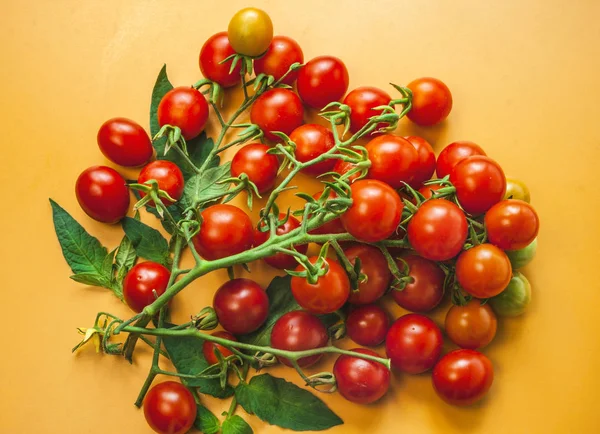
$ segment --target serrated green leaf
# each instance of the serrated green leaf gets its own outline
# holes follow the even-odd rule
[[[161,100],[166,93],[173,89],[173,87],[168,78],[165,64],[161,69],[155,83],[152,93],[150,112],[150,129],[152,137],[156,135],[160,131],[160,126],[158,122],[157,113],[158,106]]]
[[[197,404],[197,414],[196,419],[194,423],[194,427],[202,433],[205,434],[217,434],[221,431],[221,426],[218,418],[207,408],[201,404]]]
[[[222,425],[222,434],[253,434],[253,431],[250,425],[242,418],[238,415],[233,415],[225,420]]]
[[[110,285],[110,281],[108,281],[106,277],[95,273],[81,273],[70,276],[71,279],[77,282],[92,286],[107,287]]]
[[[228,191],[230,184],[226,183],[220,184],[216,183],[230,177],[230,161],[225,164],[208,169],[203,173],[199,175],[195,175],[189,179],[186,183],[181,201],[182,204],[185,208],[190,207],[197,203],[201,203],[217,195],[225,193]]]
[[[137,258],[137,254],[133,245],[127,236],[124,236],[117,250],[115,261],[116,280],[120,283],[123,279],[127,273],[133,266]]]
[[[139,221],[129,217],[125,217],[122,221],[122,227],[133,246],[138,256],[164,265],[169,267],[170,258],[167,240],[163,237],[161,233],[155,229],[150,227]]]

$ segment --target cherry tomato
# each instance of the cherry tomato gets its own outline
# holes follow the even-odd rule
[[[358,307],[350,312],[346,320],[346,330],[348,337],[358,344],[365,346],[376,346],[382,343],[385,339],[390,325],[390,321],[388,315],[382,308],[374,304]]]
[[[439,184],[433,184],[429,185],[425,185],[418,189],[418,192],[422,194],[424,196],[425,200],[430,199],[433,197],[433,193],[439,190],[444,187],[443,186]]]
[[[291,65],[298,63],[303,64],[304,58],[302,50],[298,43],[292,38],[285,36],[274,36],[270,45],[264,56],[254,60],[254,71],[257,76],[262,73],[273,76],[276,81],[280,80],[288,71]],[[292,86],[298,75],[298,71],[291,71],[281,82]]]
[[[250,115],[252,123],[256,124],[263,130],[265,137],[271,140],[280,140],[273,132],[281,132],[288,135],[303,123],[303,118],[304,114],[301,100],[294,92],[288,89],[276,88],[265,92],[256,100],[252,106]]]
[[[513,199],[510,199],[499,202],[488,210],[485,216],[485,224],[489,242],[505,250],[514,250],[523,249],[533,242],[537,235],[539,230],[539,219],[537,213],[531,205],[524,201]]]
[[[444,261],[452,258],[460,252],[466,240],[468,232],[467,220],[462,210],[456,205],[448,200],[438,199],[430,199],[422,204],[410,220],[407,230],[410,244],[417,253],[427,259],[438,261]]]
[[[341,217],[342,223],[347,231],[356,238],[361,241],[374,243],[385,239],[394,234],[401,220],[403,204],[398,193],[386,183],[371,179],[355,181],[351,186],[351,191],[353,202],[349,209]]]
[[[476,349],[485,347],[492,341],[496,334],[497,326],[497,319],[489,304],[482,305],[480,300],[473,299],[463,306],[453,305],[448,312],[445,319],[445,329],[448,336],[455,344],[463,348],[472,349]]]
[[[321,109],[331,102],[338,101],[342,98],[348,89],[349,81],[349,77],[347,69],[344,63],[338,58],[331,56],[320,56],[314,58],[305,64],[300,70],[298,75],[297,84],[298,92],[304,103],[316,109]]]
[[[441,81],[435,78],[426,77],[415,80],[408,84],[408,88],[412,91],[412,109],[408,112],[407,117],[413,122],[418,125],[425,126],[431,126],[439,123],[446,119],[452,108],[452,96],[448,87]]]
[[[329,269],[324,275],[319,277],[317,283],[313,284],[309,282],[306,278],[293,276],[291,280],[291,290],[294,297],[300,306],[312,313],[319,314],[332,313],[342,307],[349,297],[350,291],[350,283],[347,275],[344,269],[337,261],[330,259],[326,259]],[[300,265],[294,271],[305,271],[304,266]],[[317,257],[312,257],[308,259],[313,265],[316,261]]]
[[[167,381],[156,385],[149,390],[144,400],[143,405],[144,414],[147,422],[152,429],[157,433],[162,434],[186,434],[191,428],[196,418],[197,406],[194,397],[190,391],[180,383],[173,381]]]
[[[518,250],[506,251],[505,252],[509,258],[513,270],[519,269],[525,266],[531,262],[535,256],[537,249],[537,237],[534,241],[524,248]]]
[[[386,352],[391,361],[394,368],[410,374],[416,374],[424,372],[432,368],[440,357],[442,349],[443,339],[441,332],[437,325],[430,319],[425,316],[417,314],[408,314],[401,317],[394,322],[388,332],[386,339]]]
[[[296,144],[295,157],[299,162],[304,163],[318,157],[331,149],[335,146],[335,141],[332,132],[327,128],[317,124],[306,124],[298,127],[291,132],[290,139]],[[336,159],[328,159],[303,169],[303,172],[312,175],[318,175],[330,171],[336,163]]]
[[[527,278],[521,272],[514,272],[513,276],[508,286],[498,295],[489,299],[488,303],[497,315],[513,317],[523,314],[527,309],[531,301],[531,286]]]
[[[141,166],[149,161],[153,154],[153,149],[151,141],[146,132],[139,124],[129,119],[123,118],[112,118],[107,121],[100,127],[97,137],[97,143],[103,155],[111,161],[122,166],[131,167]]]
[[[170,271],[162,265],[154,262],[147,261],[135,265],[126,275],[123,281],[123,295],[126,303],[135,312],[142,312],[145,307],[153,303],[156,298],[164,293],[167,287],[170,277]]]
[[[241,82],[241,62],[238,62],[230,73],[232,59],[222,63],[221,62],[228,57],[236,53],[230,44],[227,32],[220,32],[210,37],[204,44],[199,55],[199,65],[203,76],[215,82],[225,88],[231,87]]]
[[[504,199],[515,199],[524,201],[528,203],[530,202],[530,193],[528,188],[522,181],[512,178],[506,178],[506,190],[505,194]]]
[[[231,205],[225,204],[217,204],[207,208],[201,213],[202,223],[199,233],[193,239],[193,243],[198,253],[204,258],[208,260],[214,260],[237,254],[246,251],[252,246],[253,240],[253,225],[248,215],[241,209]]]
[[[347,355],[340,355],[336,361],[333,368],[333,373],[336,379],[337,389],[343,397],[352,402],[362,404],[369,404],[378,400],[386,394],[390,384],[390,373],[388,369],[379,363]],[[374,356],[378,356],[378,354],[371,350],[359,348],[350,350],[359,353]]]
[[[355,167],[355,164],[340,159],[336,161],[336,162],[332,170],[340,175],[343,175],[351,170]],[[360,172],[356,172],[356,173],[350,176],[347,180],[347,182],[352,183],[360,177]]]
[[[232,177],[239,177],[243,172],[247,175],[250,181],[254,183],[261,194],[271,189],[275,184],[279,167],[279,159],[274,155],[266,153],[271,147],[260,143],[253,143],[244,146],[238,150],[232,160],[230,169]]]
[[[205,340],[203,343],[203,354],[209,365],[214,365],[220,362],[215,354],[215,349],[217,349],[222,355],[224,359],[234,354],[232,351],[220,344],[212,342]],[[211,334],[214,336],[226,339],[233,341],[238,341],[232,334],[224,331],[218,331]]]
[[[285,314],[277,320],[271,332],[271,346],[278,349],[290,351],[299,351],[308,350],[325,347],[328,341],[328,336],[326,328],[318,317],[306,311],[293,311]],[[302,367],[310,366],[318,361],[322,357],[322,353],[312,356],[301,358],[297,360],[298,365]],[[291,362],[288,358],[278,357],[279,361],[288,366],[292,366]]]
[[[392,276],[385,257],[381,251],[376,247],[364,244],[355,244],[343,250],[348,260],[354,265],[357,259],[360,259],[361,267],[361,274],[366,275],[366,281],[360,282],[358,292],[351,293],[348,301],[353,304],[363,305],[372,303],[382,297],[389,286]]]
[[[310,231],[309,233],[318,235],[327,234],[335,234],[342,233],[346,232],[339,218],[337,218],[325,223],[317,228]],[[319,200],[324,192],[320,191],[313,195],[313,199]],[[330,190],[329,194],[328,199],[332,199],[337,197],[336,193]]]
[[[237,278],[226,282],[216,291],[213,301],[213,306],[216,312],[219,322],[224,329],[234,334],[245,334],[250,333],[258,329],[265,321],[268,315],[269,305],[269,300],[267,294],[259,284],[252,280],[243,278]]]
[[[143,184],[151,180],[155,180],[158,184],[159,190],[162,190],[174,199],[179,200],[183,194],[183,190],[185,183],[182,172],[177,165],[167,160],[156,160],[144,167],[138,177],[138,184]],[[162,202],[168,206],[174,204],[169,199],[161,198]],[[147,203],[151,206],[156,206],[153,200]],[[147,194],[140,191],[140,196],[143,197]]]
[[[129,191],[124,178],[116,171],[110,167],[102,166],[94,166],[87,169],[80,174],[77,180],[75,189],[78,202],[86,214],[95,220],[106,223],[115,223],[121,220],[127,213],[129,207],[130,199]]]
[[[384,110],[374,110],[375,107],[389,104],[391,100],[390,95],[385,91],[375,87],[365,86],[352,90],[344,99],[343,103],[349,106],[351,110],[350,115],[350,131],[355,133],[365,126],[371,117],[382,114]],[[385,123],[379,123],[374,131],[385,126]]]
[[[406,274],[414,280],[407,284],[401,291],[397,290],[391,291],[392,296],[398,305],[410,311],[417,312],[426,312],[435,308],[442,300],[444,293],[445,272],[434,262],[416,255],[403,256],[397,263],[399,269],[408,273]]]
[[[239,10],[232,18],[228,27],[228,37],[231,45],[237,53],[248,56],[255,57],[265,53],[273,37],[273,27],[272,22],[268,14],[260,9],[250,7]]]
[[[487,298],[495,296],[504,290],[510,282],[512,271],[510,261],[505,253],[497,247],[491,244],[481,244],[464,251],[458,258],[456,264],[456,277],[459,283],[466,292],[477,298]]]
[[[486,154],[480,146],[470,141],[458,141],[450,144],[441,151],[437,159],[436,170],[437,177],[441,179],[450,174],[455,166],[461,161],[471,156],[478,155],[486,156]]]
[[[169,125],[179,127],[185,140],[190,140],[198,136],[204,129],[208,120],[209,110],[208,103],[202,94],[197,89],[182,86],[174,88],[165,94],[158,106],[157,113],[158,121],[160,126]]]
[[[485,156],[473,156],[465,159],[458,163],[454,168],[450,176],[450,180],[456,189],[456,196],[461,206],[467,213],[474,214],[480,214],[485,212],[495,204],[502,200],[504,196],[506,187],[506,181],[504,173],[501,167],[493,160]]]
[[[458,349],[447,354],[438,362],[433,371],[432,380],[435,391],[441,399],[450,404],[460,406],[465,406],[473,404],[483,398],[491,386],[493,381],[493,366],[489,359],[484,355],[476,351],[467,349]]]
[[[275,268],[282,269],[291,269],[298,265],[298,263],[295,259],[294,256],[283,253],[277,253],[271,256],[263,258],[266,263]],[[277,235],[284,235],[300,227],[300,222],[294,217],[290,215],[285,223],[277,227],[276,231]],[[270,237],[269,232],[262,232],[255,228],[254,235],[254,245],[257,246],[266,242]],[[308,248],[307,244],[294,246],[295,250],[305,255]],[[286,217],[284,213],[279,214],[279,219],[282,220]]]
[[[418,158],[417,159],[417,165],[413,179],[410,185],[415,188],[419,187],[424,182],[431,179],[436,169],[436,158],[432,146],[424,138],[416,136],[403,137],[412,144],[417,151]]]
[[[404,183],[412,183],[417,172],[419,163],[419,155],[415,147],[407,139],[387,134],[373,138],[367,143],[366,147],[371,164],[367,177],[384,182],[396,189],[403,187]]]

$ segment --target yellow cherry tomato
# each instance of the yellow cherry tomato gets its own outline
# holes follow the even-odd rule
[[[508,199],[509,198],[522,200],[530,204],[530,193],[528,188],[522,181],[512,178],[506,178],[506,191],[504,199]]]
[[[268,14],[262,10],[250,7],[238,11],[232,18],[229,24],[228,31],[228,36],[230,44],[237,53],[253,57],[259,56],[267,51],[273,37],[273,27],[272,22]]]

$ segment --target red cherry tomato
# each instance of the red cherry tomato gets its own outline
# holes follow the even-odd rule
[[[271,147],[260,143],[252,143],[240,148],[232,159],[230,171],[233,177],[239,177],[243,172],[247,175],[250,181],[254,183],[261,194],[271,189],[275,184],[279,167],[279,159],[274,155],[266,153]]]
[[[396,189],[403,187],[403,182],[408,183],[412,183],[417,172],[419,161],[419,155],[415,146],[406,139],[388,134],[376,137],[370,140],[366,147],[371,164],[367,177],[384,182]]]
[[[212,342],[205,340],[203,344],[203,354],[209,365],[213,365],[219,362],[215,353],[216,348],[222,355],[224,359],[234,354],[232,351],[220,344]],[[223,331],[218,331],[211,334],[214,336],[234,341],[238,340],[231,334],[227,332]]]
[[[224,329],[234,334],[245,334],[250,333],[258,329],[265,321],[268,315],[269,305],[269,300],[267,294],[260,285],[252,280],[243,278],[239,278],[230,280],[221,286],[214,295],[213,306],[216,312],[219,322]]]
[[[436,167],[436,158],[432,146],[423,138],[416,136],[403,137],[412,144],[417,151],[418,158],[416,170],[412,181],[410,184],[413,188],[417,188],[424,182],[430,179],[435,171]]]
[[[382,365],[374,361],[367,360],[347,355],[341,355],[336,361],[333,368],[333,373],[336,379],[338,390],[343,397],[352,402],[362,404],[369,404],[378,400],[386,394],[390,384],[390,373],[388,369]],[[378,354],[370,350],[360,348],[351,350],[352,351],[373,356],[378,356]]]
[[[337,234],[346,232],[339,218],[336,218],[322,225],[317,228],[310,231],[309,233],[317,235],[330,234]],[[319,200],[324,192],[320,191],[313,195],[314,200]],[[330,190],[329,194],[328,199],[332,199],[337,197],[336,193]]]
[[[441,81],[435,78],[427,77],[423,77],[415,80],[408,84],[408,88],[412,91],[412,109],[408,112],[407,117],[413,122],[418,125],[425,126],[431,126],[439,123],[446,119],[452,108],[452,96],[448,87]]]
[[[364,86],[352,90],[344,99],[343,103],[349,106],[351,110],[350,117],[350,131],[355,133],[365,126],[371,117],[382,114],[383,110],[374,110],[375,107],[389,104],[391,100],[390,94],[376,87]],[[374,131],[386,125],[383,123],[379,123]]]
[[[348,301],[353,304],[358,304],[362,305],[372,303],[382,297],[389,286],[392,276],[385,257],[381,251],[376,247],[364,244],[355,244],[343,250],[348,260],[354,265],[357,259],[360,259],[361,265],[361,274],[366,275],[366,281],[359,283],[359,291],[351,293]]]
[[[358,307],[350,312],[346,320],[346,330],[348,337],[358,344],[365,346],[376,346],[382,343],[385,339],[390,325],[390,321],[388,315],[382,308],[374,304]]]
[[[407,310],[420,313],[429,311],[435,308],[442,300],[444,293],[445,272],[434,262],[415,255],[403,256],[397,263],[400,270],[406,271],[406,265],[408,265],[408,276],[412,278],[412,282],[407,284],[402,291],[395,290],[391,291],[393,297],[397,304]]]
[[[275,268],[282,269],[291,269],[298,265],[298,263],[295,259],[294,256],[283,253],[277,253],[271,256],[263,258],[266,263]],[[276,231],[277,235],[284,235],[300,227],[300,222],[294,217],[290,215],[287,220],[283,225],[277,227]],[[258,246],[265,243],[270,237],[269,232],[262,232],[256,228],[254,231],[254,246]],[[308,248],[308,245],[297,245],[293,247],[300,253],[305,254]],[[279,214],[279,219],[282,220],[286,217],[284,213]]]
[[[480,300],[473,298],[470,302],[463,306],[455,305],[451,307],[446,316],[445,321],[445,329],[448,336],[455,344],[463,348],[474,349],[485,347],[492,341],[496,334],[497,326],[497,321],[496,316],[489,304],[482,305]]]
[[[302,50],[298,43],[293,39],[286,36],[274,36],[267,51],[262,57],[254,60],[254,71],[257,76],[262,73],[273,76],[276,81],[281,79],[289,69],[292,64],[297,63],[303,64],[304,58]],[[289,85],[293,84],[297,77],[299,71],[291,71],[282,82]]]
[[[539,219],[537,213],[531,205],[521,200],[510,199],[501,201],[489,209],[485,216],[485,224],[489,242],[499,247],[504,250],[516,250],[524,248],[531,244],[538,234],[539,228]]]
[[[273,327],[271,334],[271,346],[278,349],[290,351],[297,351],[310,350],[327,346],[328,338],[327,330],[319,318],[306,311],[293,311],[285,314],[278,319]],[[297,360],[298,365],[302,367],[307,367],[317,362],[322,357],[322,353],[312,356],[301,358]],[[292,366],[291,362],[288,358],[278,357],[279,361],[288,366]]]
[[[334,101],[339,101],[347,91],[349,83],[349,76],[345,64],[338,58],[331,56],[319,56],[306,63],[300,70],[298,75],[297,84],[298,92],[304,103],[314,108],[319,109]]]
[[[322,126],[315,124],[306,124],[297,128],[291,133],[290,138],[296,145],[295,156],[299,162],[304,163],[318,157],[331,149],[335,146],[335,141],[332,132],[328,129]],[[318,175],[330,171],[336,163],[336,159],[329,159],[305,168],[302,172],[313,175]]]
[[[497,295],[505,289],[508,285],[512,276],[512,270],[510,261],[507,255],[499,248],[491,244],[480,244],[465,251],[459,256],[456,262],[456,277],[459,283],[466,292],[477,298],[489,298]]]
[[[439,190],[444,187],[443,186],[439,184],[433,184],[429,185],[425,185],[418,189],[419,194],[420,193],[424,196],[425,200],[430,199],[433,197],[433,193],[438,190]]]
[[[138,177],[138,183],[143,184],[151,180],[155,180],[158,184],[158,188],[166,192],[169,196],[177,201],[183,196],[184,184],[184,180],[182,172],[177,165],[167,160],[156,160],[145,166],[140,173]],[[171,201],[165,198],[161,198],[162,202],[167,206],[172,205]],[[155,206],[154,201],[150,201],[147,205]],[[146,193],[140,192],[140,196],[144,197]]]
[[[342,160],[337,160],[332,170],[340,175],[343,175],[351,170],[355,167],[355,164]],[[347,181],[351,183],[358,179],[360,175],[360,172],[357,172],[349,177]]]
[[[176,87],[165,94],[159,104],[157,111],[158,122],[161,127],[168,124],[174,126],[179,127],[185,140],[190,140],[198,136],[204,129],[208,120],[209,110],[208,103],[202,94],[198,90],[191,87]]]
[[[148,424],[156,433],[163,434],[185,434],[190,430],[197,416],[197,406],[194,397],[190,391],[180,383],[172,381],[168,381],[158,384],[151,388],[146,395],[143,404],[144,415]]]
[[[97,137],[97,143],[103,155],[111,161],[122,166],[131,167],[141,166],[149,161],[153,154],[153,149],[151,141],[146,132],[139,124],[129,119],[123,118],[112,118],[104,123],[99,129]]]
[[[78,202],[87,215],[98,221],[106,223],[115,223],[121,220],[127,213],[129,207],[130,199],[129,190],[123,177],[116,171],[110,167],[102,166],[94,166],[87,169],[80,174],[77,180],[75,189]]]
[[[170,271],[162,265],[154,262],[147,261],[135,265],[126,275],[123,281],[123,295],[126,303],[135,312],[142,312],[145,307],[151,304],[156,298],[164,293],[167,287],[170,277]],[[156,296],[154,294],[155,290]]]
[[[241,62],[238,63],[230,73],[232,60],[221,63],[224,59],[236,53],[231,46],[228,37],[227,32],[223,31],[211,36],[202,47],[199,58],[199,65],[203,76],[217,83],[224,88],[232,87],[241,82]]]
[[[450,174],[455,166],[461,161],[471,156],[478,155],[486,156],[486,154],[480,146],[470,141],[458,141],[450,144],[441,151],[438,157],[436,165],[436,173],[438,178],[441,179]]]
[[[276,88],[267,91],[257,98],[252,106],[250,115],[252,123],[256,124],[263,130],[265,137],[271,140],[280,140],[273,132],[280,132],[289,135],[298,127],[303,123],[304,112],[301,100],[294,92],[288,89]]]

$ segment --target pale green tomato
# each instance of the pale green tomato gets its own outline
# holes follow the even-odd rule
[[[534,257],[536,253],[537,249],[537,238],[535,238],[529,245],[521,249],[515,250],[509,250],[505,251],[511,263],[513,270],[519,269],[530,263]]]
[[[496,314],[500,316],[518,316],[525,312],[531,300],[531,285],[525,276],[519,272],[515,272],[509,284],[505,290],[498,295],[488,300],[488,302]]]

